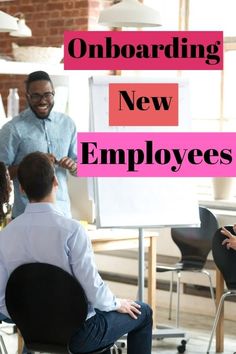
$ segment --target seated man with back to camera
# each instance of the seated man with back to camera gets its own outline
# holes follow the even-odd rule
[[[21,186],[22,192],[26,194],[30,202],[26,207],[24,213],[12,221],[0,234],[0,312],[9,317],[5,304],[5,289],[8,278],[14,269],[22,264],[34,262],[48,263],[58,266],[76,277],[85,291],[88,300],[89,308],[84,326],[76,331],[70,342],[70,348],[72,352],[90,352],[104,347],[116,341],[123,335],[127,333],[127,354],[151,354],[152,328],[152,310],[147,304],[130,300],[116,298],[101,278],[95,266],[91,243],[84,229],[78,221],[63,216],[55,207],[56,195],[58,184],[53,165],[47,156],[39,151],[28,155],[21,162],[18,169],[18,179]]]

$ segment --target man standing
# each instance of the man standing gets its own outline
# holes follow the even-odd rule
[[[70,349],[73,353],[82,352],[92,352],[115,342],[123,335],[127,333],[127,354],[151,354],[152,330],[152,311],[147,304],[130,300],[116,298],[99,274],[95,265],[91,243],[85,231],[78,221],[65,217],[55,209],[54,203],[58,182],[54,174],[54,169],[53,165],[46,155],[39,152],[35,152],[28,155],[23,159],[18,168],[18,178],[22,189],[26,194],[29,200],[24,213],[8,224],[0,234],[0,312],[9,317],[5,304],[5,289],[9,275],[16,268],[22,264],[34,262],[48,263],[58,266],[74,276],[79,281],[85,292],[88,302],[88,309],[87,318],[84,324],[76,330],[70,341]]]
[[[12,214],[13,218],[23,213],[26,205],[28,201],[26,196],[21,195],[17,178],[17,172],[18,166],[22,159],[28,154],[35,151],[40,151],[48,154],[48,156],[56,166],[56,173],[59,183],[59,187],[56,198],[57,206],[64,215],[71,216],[70,209],[70,204],[67,187],[67,170],[72,174],[76,174],[76,128],[74,123],[71,118],[64,114],[53,111],[55,91],[51,80],[48,74],[43,71],[37,71],[30,74],[25,82],[26,86],[26,96],[29,107],[3,126],[0,132],[0,160],[4,162],[8,167],[11,178],[14,183],[14,202]]]

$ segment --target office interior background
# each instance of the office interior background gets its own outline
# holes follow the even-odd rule
[[[189,80],[191,97],[191,131],[212,132],[234,132],[236,128],[236,110],[234,105],[236,88],[236,35],[235,16],[236,4],[235,0],[143,0],[144,3],[160,11],[163,25],[156,30],[160,31],[167,30],[224,30],[224,71],[218,71],[126,71],[112,72],[111,74],[142,77],[149,76],[160,78],[171,78],[175,77]],[[28,57],[26,67],[13,58],[12,47],[13,42],[22,47],[29,46],[59,47],[63,45],[63,34],[65,30],[109,30],[105,27],[97,24],[97,20],[101,9],[113,2],[108,0],[71,0],[67,1],[59,0],[12,0],[4,1],[0,0],[0,9],[12,15],[20,12],[24,14],[27,24],[32,29],[33,37],[25,38],[13,38],[7,33],[0,33],[0,91],[5,109],[7,105],[7,97],[10,88],[17,87],[19,92],[21,109],[25,108],[24,87],[24,80],[27,73],[33,71],[35,67]],[[75,121],[79,131],[85,131],[89,129],[89,105],[88,78],[92,75],[105,75],[111,73],[105,72],[63,72],[63,64],[48,65],[44,62],[40,63],[40,57],[37,65],[41,65],[42,70],[49,71],[57,87],[65,87],[58,93],[63,102],[66,95],[67,101],[64,108]],[[96,255],[98,264],[105,277],[110,279],[114,288],[122,293],[122,281],[133,284],[133,279],[137,273],[137,250],[128,250]],[[182,281],[182,299],[181,309],[185,311],[213,315],[213,308],[208,294],[207,283],[200,277],[186,274]],[[236,205],[236,189],[230,194],[229,198],[218,201],[214,199],[212,178],[197,178],[196,182],[200,204],[208,206],[216,213],[221,225],[236,222],[236,213],[233,209]],[[164,261],[173,262],[179,258],[179,251],[171,239],[169,229],[161,229],[157,246],[157,261]],[[169,274],[162,274],[158,280],[157,299],[160,306],[168,306],[167,294],[169,278]],[[225,318],[234,319],[236,314],[236,305],[231,301],[226,304]],[[215,273],[211,255],[207,264],[214,278]],[[135,296],[136,289],[132,286],[132,291]],[[136,30],[134,27],[122,30]],[[0,116],[1,124],[5,122]],[[82,98],[78,102],[78,95]],[[196,305],[192,307],[193,301]]]

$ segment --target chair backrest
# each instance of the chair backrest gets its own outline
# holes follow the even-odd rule
[[[189,227],[171,228],[171,235],[173,240],[176,244],[180,250],[181,254],[181,258],[180,262],[183,263],[184,267],[202,269],[206,261],[208,255],[212,247],[212,240],[215,233],[218,228],[218,223],[216,218],[214,214],[208,209],[203,207],[199,207],[200,227]]]
[[[226,237],[221,233],[221,229],[218,229],[215,234],[212,243],[212,250],[213,258],[215,262],[216,265],[221,272],[223,276],[228,289],[232,290],[236,290],[236,251],[232,249],[227,250],[226,246],[222,246],[222,242]],[[233,227],[231,226],[226,226],[226,227],[230,232],[234,234]]]
[[[34,351],[40,351],[52,353],[68,353],[67,347],[71,336],[74,330],[79,328],[86,319],[88,308],[86,296],[79,282],[71,275],[57,266],[41,263],[28,263],[20,266],[13,271],[8,281],[6,289],[6,305],[11,318],[20,330],[28,349]]]

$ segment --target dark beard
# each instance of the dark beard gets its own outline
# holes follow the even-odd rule
[[[50,114],[53,108],[54,104],[53,102],[53,104],[49,110],[47,115],[45,116],[38,116],[37,112],[35,111],[33,107],[29,104],[29,106],[32,111],[38,119],[44,120],[44,119],[48,118],[48,117]]]

